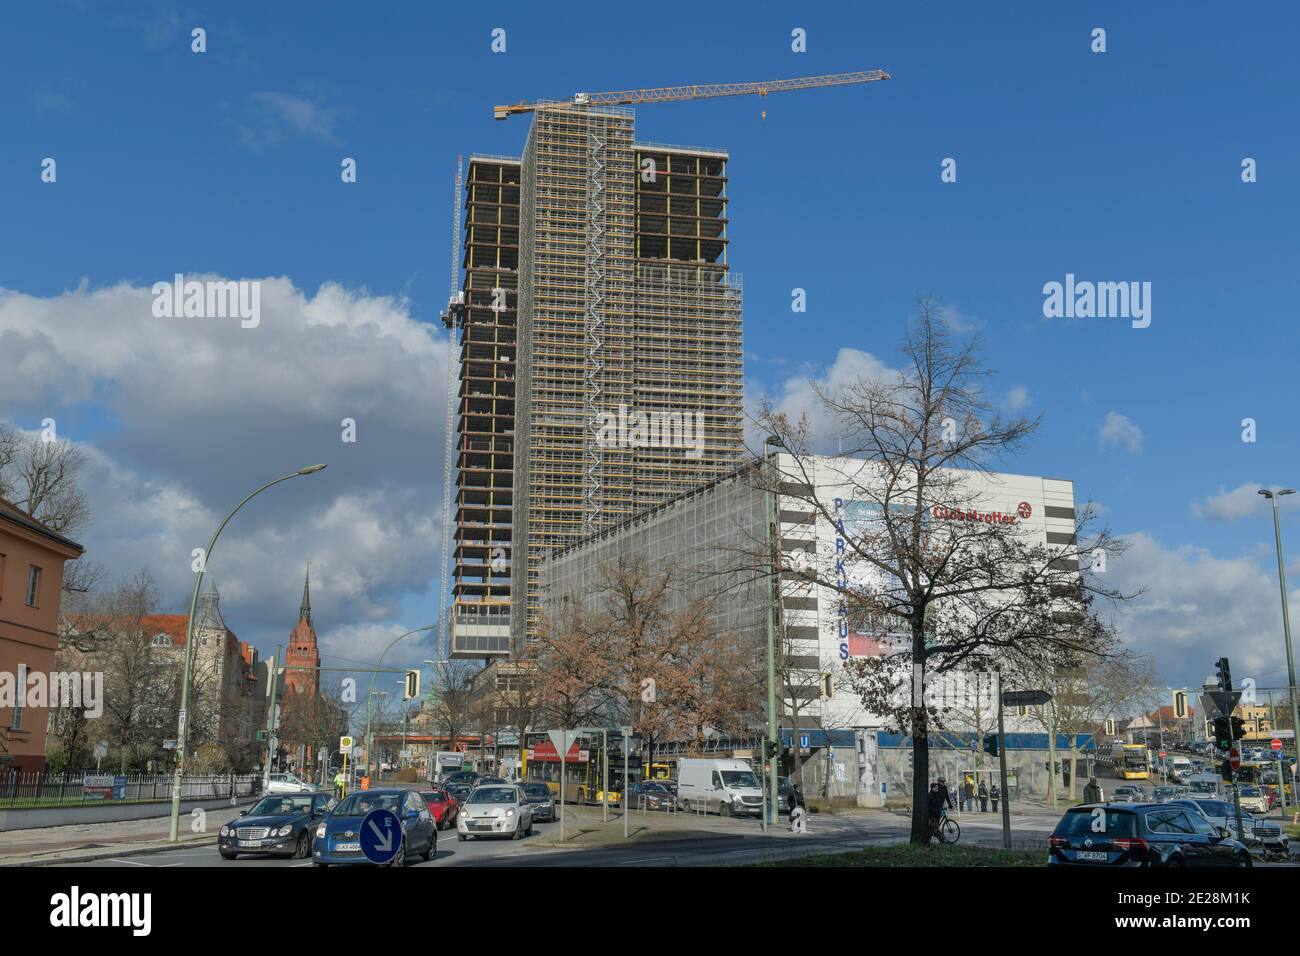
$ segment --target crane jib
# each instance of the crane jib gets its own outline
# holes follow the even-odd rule
[[[891,79],[891,75],[883,70],[743,83],[700,85],[575,94],[570,101],[528,103],[524,102],[494,107],[494,118],[504,119],[517,113],[530,112],[544,106],[556,106],[629,105],[742,95],[767,95],[774,92],[855,84]]]

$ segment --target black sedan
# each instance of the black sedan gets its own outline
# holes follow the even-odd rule
[[[533,822],[552,822],[556,819],[554,797],[549,787],[544,782],[528,782],[519,784],[533,809]]]
[[[249,810],[242,811],[240,817],[219,829],[218,849],[222,859],[231,860],[242,854],[282,856],[305,860],[311,853],[311,828],[325,815],[334,797],[325,793],[305,793],[301,794],[273,794],[265,797]]]
[[[1182,867],[1248,867],[1252,865],[1250,854],[1225,828],[1215,826],[1195,811],[1173,804],[1106,803],[1081,805],[1068,810],[1049,839],[1049,865],[1065,866]]]

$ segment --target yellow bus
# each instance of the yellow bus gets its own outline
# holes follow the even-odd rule
[[[1113,769],[1118,777],[1127,780],[1144,780],[1149,778],[1150,772],[1146,746],[1142,744],[1115,744],[1112,748]]]

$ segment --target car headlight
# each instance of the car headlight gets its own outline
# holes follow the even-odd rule
[[[287,836],[291,834],[293,830],[293,825],[285,825],[277,831],[277,835],[281,837]]]
[[[510,808],[505,811],[505,816],[509,817],[514,815],[515,811],[513,808]]]
[[[315,837],[321,839],[325,838],[326,834],[326,827],[325,823],[321,823],[316,830]]]

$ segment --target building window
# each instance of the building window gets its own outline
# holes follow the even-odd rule
[[[41,574],[41,568],[34,566],[29,566],[29,571],[27,585],[27,596],[26,601],[27,605],[34,608],[38,606],[39,589]]]
[[[23,707],[25,692],[25,688],[19,686],[15,695],[15,704],[9,728],[12,731],[22,731],[22,724]]]

